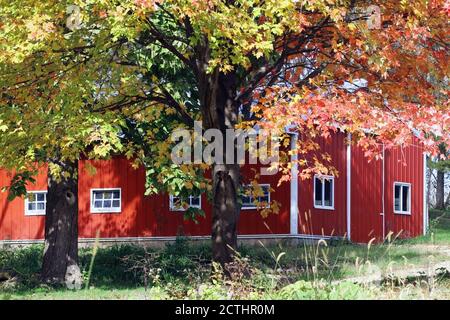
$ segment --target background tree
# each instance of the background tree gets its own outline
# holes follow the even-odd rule
[[[443,210],[449,205],[450,193],[447,197],[445,196],[447,175],[450,170],[450,161],[445,159],[448,157],[448,153],[447,148],[443,145],[439,145],[439,152],[440,150],[439,156],[435,158],[435,161],[429,161],[429,165],[431,170],[436,171],[435,182],[435,204],[434,206],[436,209]]]
[[[410,142],[413,129],[429,151],[437,154],[437,142],[425,132],[439,132],[444,142],[448,144],[449,117],[446,91],[436,100],[428,77],[441,81],[448,73],[448,8],[445,1],[370,1],[330,0],[309,1],[211,0],[205,1],[181,0],[75,1],[82,15],[71,15],[68,29],[66,9],[69,2],[48,0],[37,3],[29,1],[1,1],[0,52],[2,105],[21,105],[31,110],[42,108],[38,93],[44,96],[44,111],[56,108],[63,102],[74,110],[87,110],[96,114],[113,113],[131,119],[141,138],[157,152],[148,157],[139,145],[130,142],[127,153],[152,166],[147,179],[159,181],[159,186],[172,189],[175,184],[192,190],[192,178],[198,171],[174,166],[168,161],[170,145],[165,131],[178,126],[192,128],[194,120],[203,120],[203,129],[217,129],[222,132],[240,126],[258,124],[280,132],[288,125],[302,136],[296,149],[303,155],[317,148],[313,138],[339,128],[353,134],[353,140],[366,149],[368,156],[378,156],[376,144],[383,143],[388,147]],[[212,221],[213,259],[223,264],[231,261],[236,244],[236,227],[239,216],[238,192],[240,185],[240,166],[219,161],[211,165],[213,214]],[[300,156],[301,177],[307,177],[316,171],[327,171],[326,155],[311,162]],[[150,130],[140,124],[168,117],[174,118],[170,125]],[[369,4],[378,5],[381,23],[366,10]],[[164,174],[177,171],[181,175],[164,181]]]
[[[77,270],[78,260],[78,161],[81,157],[102,158],[112,152],[119,152],[123,150],[118,134],[119,122],[117,117],[109,118],[105,115],[93,116],[78,106],[75,110],[71,109],[72,104],[60,105],[57,110],[53,110],[49,105],[53,103],[51,99],[41,101],[40,107],[31,109],[26,104],[2,106],[2,111],[0,115],[3,131],[0,137],[0,147],[3,151],[1,164],[3,169],[9,169],[15,173],[9,186],[9,198],[12,199],[17,196],[26,196],[26,185],[35,181],[33,177],[48,164],[48,178],[45,229],[45,247],[42,271],[42,281],[53,283],[64,283],[67,270],[70,266],[74,276],[82,276]]]

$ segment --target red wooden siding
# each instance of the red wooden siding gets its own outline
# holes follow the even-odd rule
[[[255,234],[289,234],[290,230],[290,186],[288,182],[282,183],[278,188],[277,185],[281,175],[276,175],[261,175],[258,182],[262,184],[270,184],[272,189],[270,196],[272,201],[273,200],[277,201],[280,205],[280,210],[277,214],[273,213],[264,219],[258,210],[241,210],[238,227],[238,234],[246,235]],[[242,168],[243,183],[250,183],[253,178],[254,180],[254,172],[252,169],[260,170],[258,165],[249,165]]]
[[[24,199],[22,198],[17,198],[12,201],[7,201],[7,192],[2,192],[0,195],[0,240],[17,240],[21,239],[26,240],[31,240],[43,238],[45,227],[43,216],[25,216]],[[36,182],[28,186],[29,191],[47,190],[46,174],[48,169],[44,166],[38,170],[42,173],[36,177],[35,176]],[[13,174],[0,169],[0,187],[8,186],[13,176]]]
[[[425,164],[423,160],[423,150],[416,139],[412,144],[385,150],[385,159],[369,162],[360,148],[352,146],[352,186],[351,201],[352,205],[351,222],[351,241],[356,242],[368,242],[374,237],[379,243],[392,231],[393,237],[399,234],[399,238],[414,237],[423,234],[423,184],[424,180],[423,171]],[[398,214],[394,213],[394,182],[403,182],[411,184],[411,215]],[[384,167],[384,180],[383,177],[383,165]],[[384,191],[384,203],[383,200],[383,189]],[[383,211],[385,215],[383,220]]]
[[[382,188],[383,182],[383,160],[372,160],[370,163],[364,155],[364,151],[360,147],[352,146],[351,155],[351,240],[360,243],[367,242],[374,238],[380,241],[383,237],[383,233],[382,226],[383,218],[382,214],[383,210]]]
[[[386,174],[385,201],[386,219],[386,236],[391,230],[395,235],[401,232],[400,238],[413,237],[423,234],[423,197],[424,189],[423,165],[426,165],[423,160],[423,150],[417,141],[412,144],[404,147],[386,151],[386,158],[385,162]],[[402,182],[411,183],[411,215],[394,214],[394,182]]]
[[[109,161],[79,161],[79,238],[95,238],[98,231],[101,238],[128,237],[174,236],[178,235],[193,236],[207,236],[211,234],[211,208],[205,195],[201,196],[202,208],[205,212],[205,217],[198,217],[198,224],[191,220],[186,221],[183,216],[183,212],[169,210],[169,195],[163,194],[148,196],[144,196],[145,188],[145,172],[143,168],[134,169],[128,160],[120,157]],[[24,216],[24,198],[18,198],[11,202],[7,201],[7,194],[3,192],[0,196],[1,213],[0,218],[0,240],[19,240],[42,239],[44,235],[44,216]],[[285,183],[270,194],[272,199],[281,203],[281,209],[279,213],[270,215],[263,219],[257,210],[243,210],[239,220],[238,230],[239,234],[285,234],[289,232],[289,184]],[[122,207],[120,213],[90,213],[91,189],[97,188],[120,188],[122,196]],[[29,190],[46,190],[46,168],[42,168],[35,185],[29,187]],[[279,176],[262,176],[260,183],[269,183],[274,188],[278,181]],[[11,177],[3,170],[0,172],[1,186],[9,185]],[[242,170],[244,180],[251,181],[254,173],[247,167]]]
[[[79,238],[95,238],[98,231],[101,238],[129,237],[157,237],[183,235],[188,236],[209,236],[211,232],[211,208],[204,194],[201,198],[201,204],[206,216],[198,218],[199,223],[184,220],[183,212],[169,210],[169,195],[164,194],[145,196],[145,172],[143,168],[134,169],[127,159],[120,157],[107,161],[79,161]],[[401,237],[413,237],[423,233],[423,159],[422,150],[417,142],[411,145],[386,151],[384,160],[368,162],[360,148],[352,146],[351,151],[351,240],[355,242],[366,242],[375,237],[378,242],[391,231],[395,234],[401,233]],[[313,179],[299,181],[298,205],[299,209],[299,234],[334,236],[346,237],[347,227],[347,150],[345,133],[337,133],[326,139],[322,138],[318,139],[322,151],[331,155],[333,166],[338,170],[339,176],[334,178],[334,210],[314,208]],[[241,210],[238,228],[238,235],[290,234],[290,183],[284,183],[278,187],[279,175],[261,176],[258,182],[272,186],[271,199],[281,203],[280,213],[263,218],[257,210]],[[7,193],[0,193],[0,240],[25,240],[42,239],[44,235],[44,216],[25,216],[24,198],[17,198],[11,202],[7,201]],[[91,190],[96,188],[121,188],[122,198],[122,209],[120,213],[90,213]],[[393,186],[395,181],[411,183],[411,215],[394,214],[393,205]],[[46,190],[47,169],[44,165],[36,179],[36,184],[28,186],[29,190]],[[251,169],[259,169],[259,165],[247,165],[242,168],[243,183],[248,183],[253,179],[255,172]],[[12,175],[0,169],[0,187],[9,185]],[[384,169],[384,205],[383,209],[383,167]],[[385,212],[384,221],[384,231],[382,212]],[[94,174],[89,167],[95,168]]]
[[[339,172],[339,176],[334,178],[334,210],[320,209],[314,207],[314,199],[313,195],[314,189],[314,179],[299,180],[299,224],[298,233],[303,234],[333,236],[345,236],[347,223],[346,220],[346,178],[347,171],[346,166],[346,136],[342,133],[337,133],[328,138],[319,138],[317,142],[320,144],[320,153],[327,153],[331,156],[332,164]]]

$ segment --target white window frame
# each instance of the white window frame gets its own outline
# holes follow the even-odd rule
[[[395,214],[410,215],[411,215],[411,205],[412,187],[411,183],[401,182],[395,181],[393,185],[393,209]],[[408,197],[408,209],[407,211],[403,210],[403,205],[402,201],[403,197],[403,187],[405,187],[405,186],[409,188]],[[395,188],[396,186],[400,186],[400,206],[401,210],[396,210],[395,207]]]
[[[335,210],[335,177],[331,175],[324,175],[316,174],[315,176],[314,174],[313,187],[313,202],[314,208],[318,209],[329,210]],[[331,180],[331,190],[332,194],[331,198],[332,204],[331,206],[327,206],[322,203],[324,203],[325,195],[325,183],[322,183],[322,190],[321,195],[322,205],[317,205],[315,195],[316,197],[316,179]]]
[[[90,212],[93,213],[118,213],[122,212],[122,189],[117,187],[118,188],[96,188],[90,189]],[[105,191],[119,191],[119,207],[103,208],[95,208],[94,203],[94,192],[103,192]],[[113,200],[112,198],[111,201]]]
[[[188,208],[194,208],[201,209],[201,195],[195,196],[190,195],[189,198],[189,204]],[[180,207],[175,206],[174,202],[174,198],[180,198],[180,197],[172,195],[170,195],[169,198],[169,207],[170,211],[175,211],[179,212],[182,211],[186,211],[187,209]],[[199,199],[199,204],[197,205],[192,205],[192,199],[198,197]]]
[[[37,216],[44,215],[46,214],[47,194],[47,190],[34,190],[30,191],[27,191],[27,195],[25,197],[25,216]],[[28,195],[31,194],[36,194],[38,193],[44,193],[45,200],[44,201],[44,209],[42,210],[29,210],[28,208],[29,200]]]
[[[244,203],[242,203],[241,210],[258,210],[268,208],[270,208],[271,198],[271,190],[270,192],[271,187],[270,184],[258,184],[259,187],[268,187],[268,202],[266,206],[257,206],[254,204],[251,206],[244,206]],[[246,187],[252,187],[251,183],[247,185],[244,186]]]

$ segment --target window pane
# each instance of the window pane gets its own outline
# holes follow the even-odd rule
[[[191,197],[190,202],[191,200],[191,205],[194,206],[199,206],[200,204],[200,198],[198,197]]]
[[[253,198],[251,195],[253,190],[252,190],[251,186],[247,185],[246,184],[243,188],[242,201],[242,206],[245,207],[253,207],[255,206],[253,203]]]
[[[104,195],[100,192],[96,191],[94,191],[94,198],[97,199],[102,199],[102,195]]]
[[[111,199],[112,197],[112,192],[105,192],[103,193],[104,199]]]
[[[409,211],[409,205],[408,201],[409,195],[409,186],[403,186],[402,199],[402,211]]]
[[[269,202],[269,197],[267,194],[266,196],[260,197],[259,196],[259,201],[260,203],[263,202],[267,205]]]
[[[243,206],[253,206],[253,202],[251,197],[249,196],[243,195],[242,198],[242,202]]]
[[[120,199],[120,191],[114,191],[113,194],[113,198],[116,199]]]
[[[171,207],[174,209],[179,209],[181,206],[181,199],[178,197],[172,197],[171,200]]]
[[[45,208],[45,206],[43,202],[39,202],[41,203],[37,203],[37,209],[40,210],[44,210]]]
[[[97,208],[101,208],[102,206],[102,201],[95,201],[94,203],[94,207]]]
[[[330,179],[331,180],[326,179],[325,181],[324,179],[324,188],[325,186],[324,195],[324,206],[329,206],[330,208],[333,204],[332,203],[332,180]]]
[[[36,204],[34,203],[29,203],[28,206],[28,210],[33,211],[31,210],[36,210]]]
[[[45,194],[43,193],[38,193],[36,194],[37,200],[38,201],[44,201],[45,199]]]
[[[395,185],[394,192],[394,208],[396,211],[400,211],[400,192],[401,186],[397,185]]]
[[[315,178],[315,204],[318,205],[322,205],[322,180],[318,178]]]
[[[113,200],[112,205],[113,207],[118,208],[120,207],[120,201],[118,200]]]
[[[112,202],[111,204],[111,200],[104,200],[103,205],[104,208],[111,208]]]

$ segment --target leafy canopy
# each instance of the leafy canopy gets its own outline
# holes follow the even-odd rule
[[[202,119],[211,90],[204,90],[204,83],[213,83],[218,74],[236,74],[237,88],[232,100],[240,106],[239,127],[257,125],[281,132],[287,126],[302,134],[297,147],[304,156],[299,159],[302,177],[308,177],[315,171],[326,171],[329,156],[323,154],[308,162],[305,155],[318,150],[317,138],[339,129],[352,133],[354,142],[365,148],[367,156],[378,157],[381,142],[388,147],[410,143],[413,133],[422,141],[427,151],[437,154],[439,143],[449,145],[448,64],[448,27],[449,5],[447,0],[422,1],[276,0],[192,0],[60,1],[0,0],[0,108],[0,151],[3,167],[22,169],[37,161],[45,162],[54,157],[64,160],[105,157],[113,153],[122,153],[146,165],[149,190],[163,188],[182,193],[207,190],[209,184],[203,179],[205,166],[179,167],[170,162],[170,132],[177,127],[192,127],[193,121]],[[373,18],[366,10],[370,4],[380,9],[380,24],[374,28],[367,20]],[[67,11],[70,4],[79,6],[79,16]],[[288,165],[284,169],[284,178],[288,179]]]

